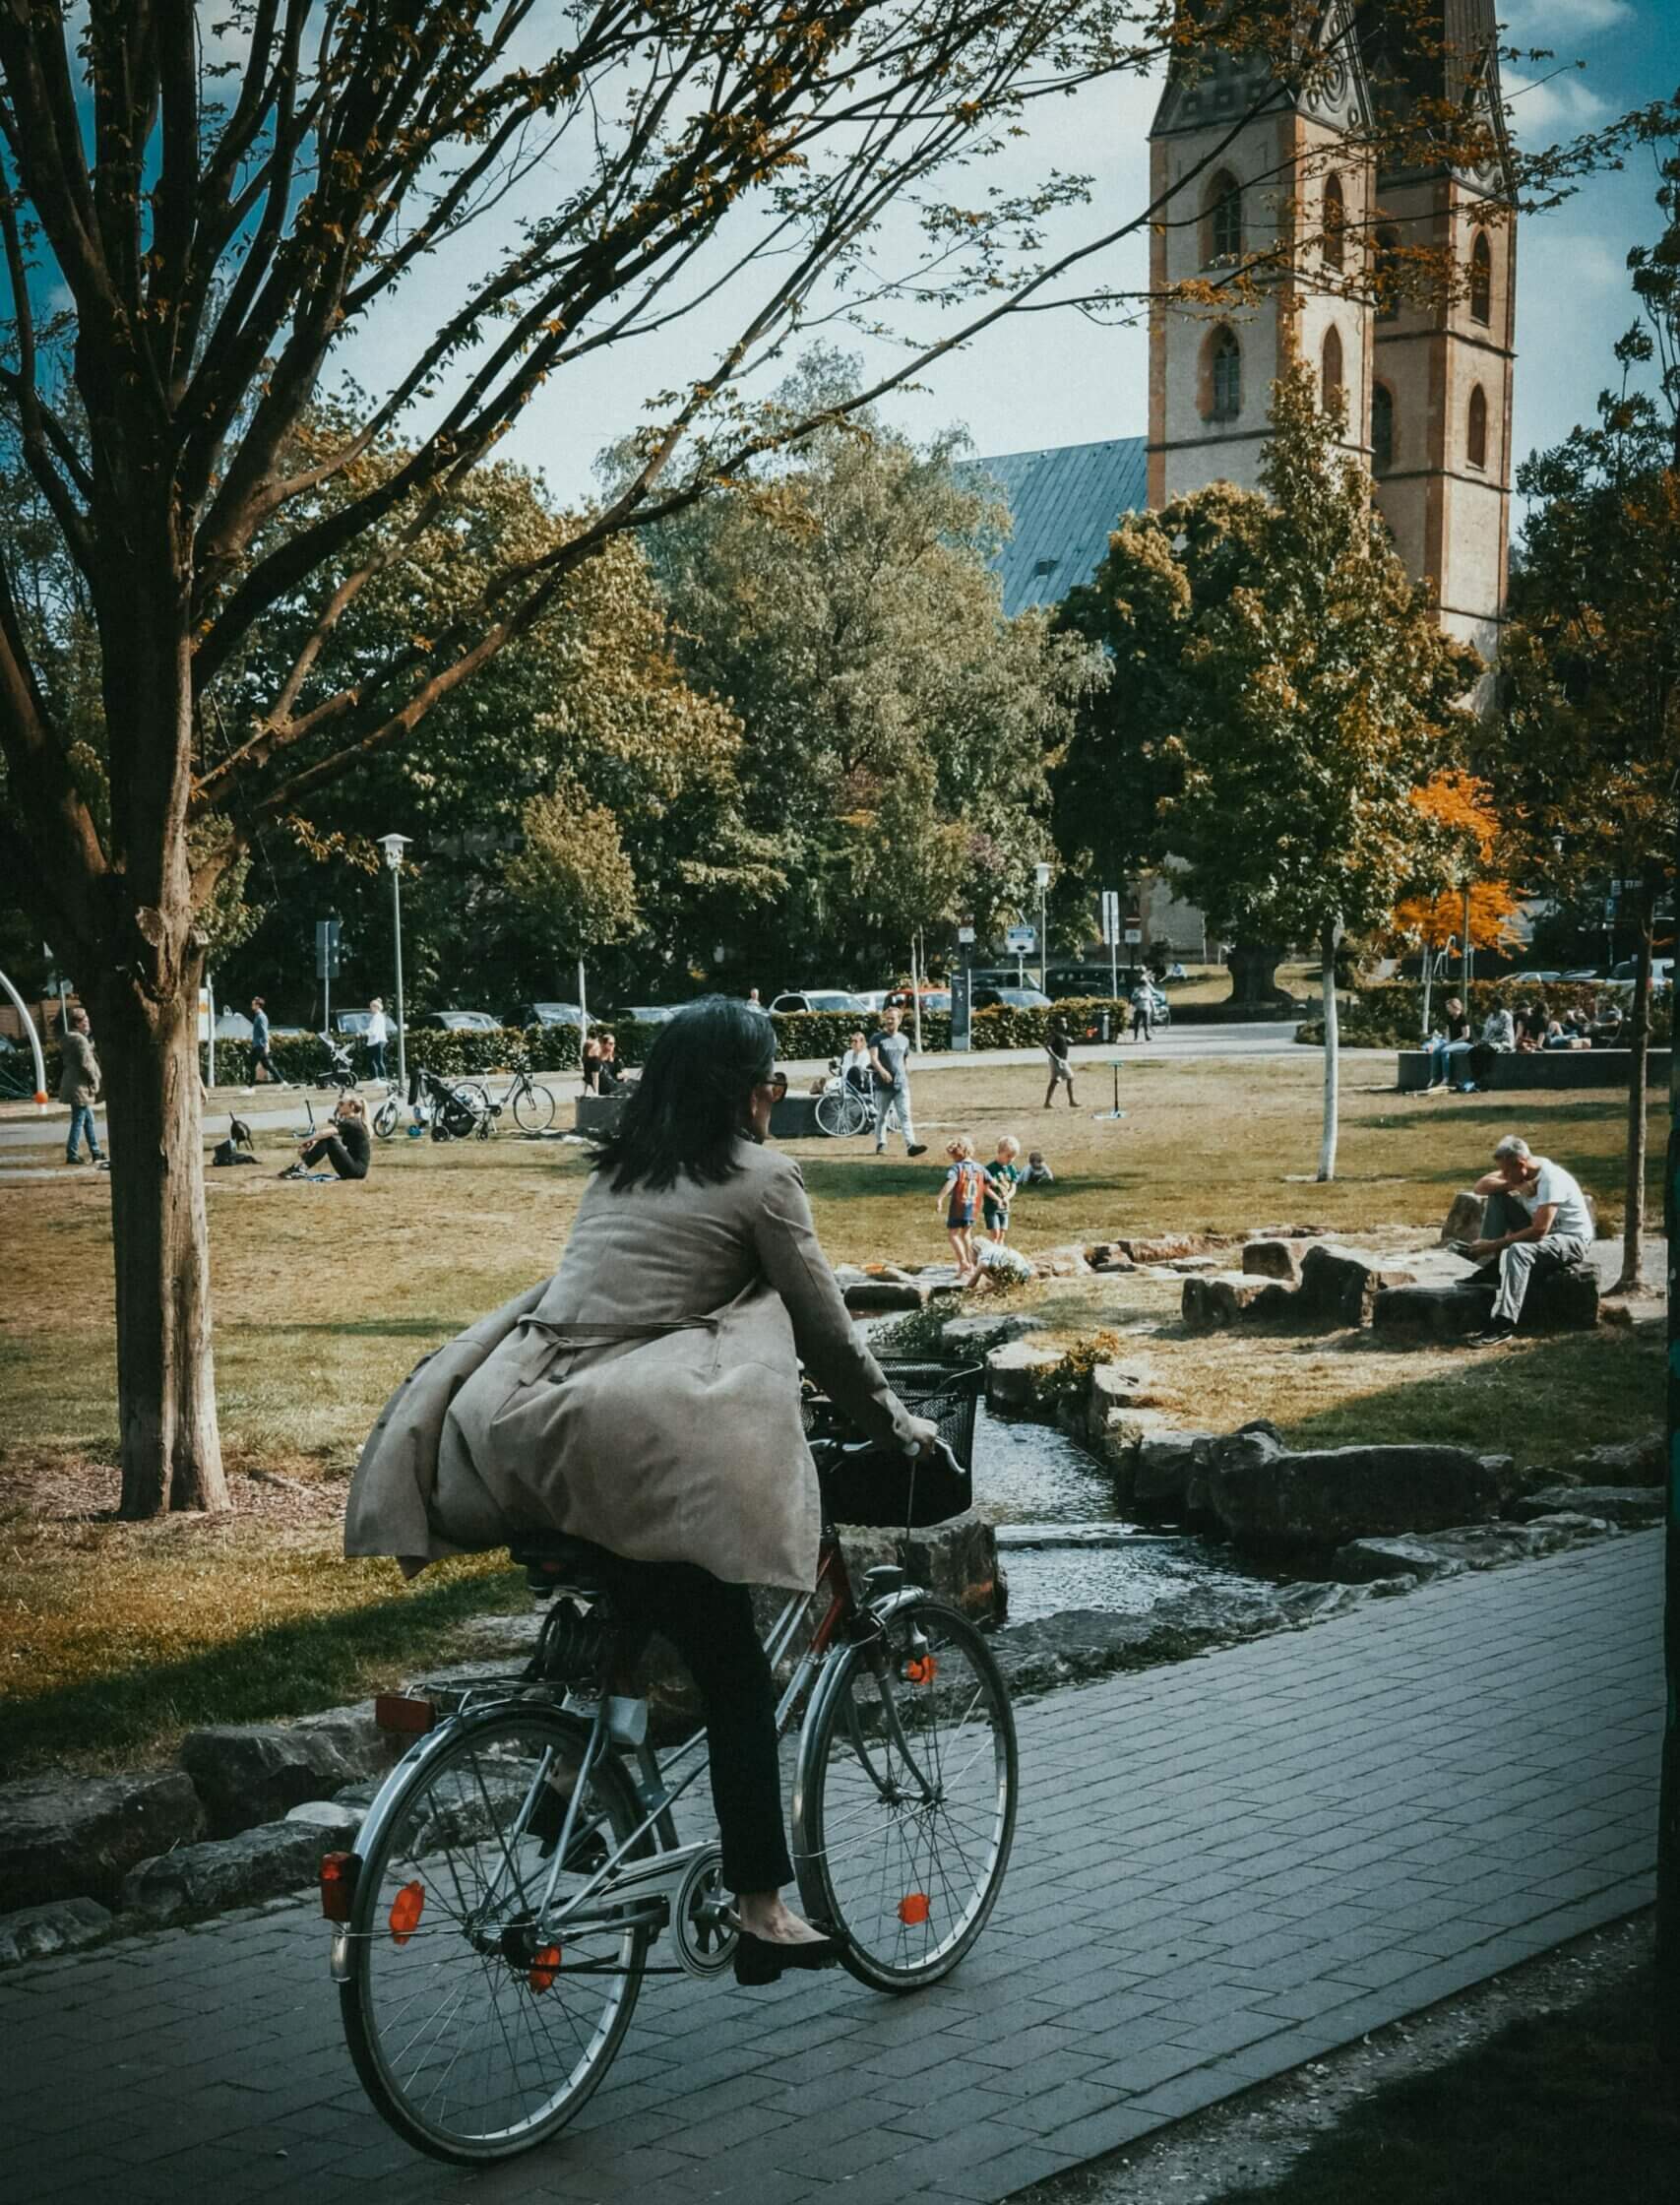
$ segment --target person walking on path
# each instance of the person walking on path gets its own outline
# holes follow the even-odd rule
[[[927,1145],[917,1142],[914,1130],[907,1073],[908,1038],[900,1032],[901,1015],[896,1008],[883,1011],[879,1029],[868,1038],[869,1056],[876,1083],[875,1154],[883,1154],[891,1119],[896,1115],[909,1158],[924,1155]]]
[[[1153,1011],[1154,1007],[1152,989],[1147,974],[1141,974],[1130,994],[1132,1013],[1132,1038],[1136,1040],[1141,1038],[1146,1043],[1151,1039]]]
[[[94,1119],[94,1105],[102,1078],[91,1037],[89,1016],[79,1005],[68,1012],[68,1025],[61,1038],[61,1071],[58,1100],[70,1107],[71,1115],[67,1140],[66,1161],[73,1165],[80,1163],[79,1149],[85,1131],[90,1161],[96,1166],[103,1162]]]
[[[370,1077],[382,1080],[386,1078],[386,1052],[391,1037],[391,1025],[385,1012],[382,998],[375,997],[370,1001],[368,1022],[364,1036],[369,1057]]]
[[[1459,1251],[1484,1268],[1481,1275],[1498,1289],[1489,1327],[1470,1341],[1475,1346],[1496,1345],[1516,1332],[1528,1289],[1537,1272],[1556,1271],[1587,1260],[1593,1227],[1586,1196],[1574,1176],[1547,1158],[1533,1156],[1524,1138],[1510,1134],[1494,1150],[1495,1169],[1476,1183],[1475,1191],[1485,1199],[1482,1236]]]
[[[1073,1070],[1071,1062],[1072,1038],[1062,1014],[1056,1013],[1052,1017],[1046,1036],[1045,1045],[1049,1061],[1049,1078],[1043,1107],[1051,1109],[1057,1086],[1066,1084],[1069,1108],[1078,1107],[1073,1085]]]
[[[274,1085],[285,1085],[274,1064],[271,1053],[271,1028],[263,996],[252,998],[251,1074],[245,1093],[254,1093],[259,1071],[266,1073],[268,1080]]]

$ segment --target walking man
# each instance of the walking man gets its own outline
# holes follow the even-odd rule
[[[370,1077],[382,1080],[387,1077],[386,1062],[386,1051],[391,1036],[391,1028],[381,998],[375,997],[370,1001],[368,1022],[364,1037],[369,1055]]]
[[[1130,999],[1132,1011],[1132,1038],[1147,1042],[1151,1039],[1153,1008],[1153,994],[1147,973],[1138,977],[1131,992]]]
[[[915,1139],[907,1075],[908,1039],[900,1032],[901,1013],[893,1008],[882,1012],[880,1027],[868,1040],[869,1058],[876,1084],[875,1154],[885,1152],[890,1120],[895,1114],[910,1158],[924,1154],[926,1146]]]
[[[98,1166],[104,1162],[97,1138],[93,1107],[102,1078],[91,1038],[89,1016],[79,1005],[68,1012],[68,1026],[61,1039],[61,1071],[59,1101],[70,1107],[71,1115],[67,1140],[67,1162],[73,1165],[80,1163],[79,1149],[85,1131],[90,1161]]]
[[[265,999],[259,996],[252,999],[251,1081],[245,1092],[253,1094],[259,1070],[265,1073],[270,1082],[277,1085],[284,1085],[273,1062],[271,1054],[271,1026],[265,1007]]]
[[[1489,1327],[1470,1342],[1476,1346],[1495,1345],[1515,1333],[1528,1289],[1536,1274],[1586,1262],[1590,1249],[1593,1225],[1584,1192],[1572,1174],[1546,1158],[1533,1156],[1524,1139],[1512,1134],[1499,1141],[1494,1152],[1495,1169],[1476,1183],[1475,1191],[1485,1198],[1482,1237],[1460,1251],[1482,1266],[1489,1283],[1497,1282],[1498,1291]]]

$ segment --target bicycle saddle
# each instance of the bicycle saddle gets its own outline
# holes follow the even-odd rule
[[[588,1591],[599,1585],[604,1550],[592,1543],[559,1532],[535,1532],[519,1534],[508,1543],[511,1558],[526,1570],[530,1590],[544,1596],[562,1586]]]

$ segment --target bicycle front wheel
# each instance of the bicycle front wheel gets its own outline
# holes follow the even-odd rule
[[[396,1096],[387,1096],[375,1112],[373,1118],[373,1128],[379,1139],[388,1141],[393,1138],[401,1119],[401,1105]]]
[[[513,1105],[513,1115],[516,1123],[524,1132],[538,1132],[547,1129],[552,1123],[555,1111],[555,1101],[551,1091],[537,1085],[528,1085],[519,1091]]]
[[[360,1865],[350,1922],[351,1977],[340,1985],[343,2023],[357,2073],[379,2112],[411,2144],[434,2157],[471,2166],[510,2157],[544,2141],[577,2112],[609,2067],[635,2008],[649,1931],[606,1924],[568,1928],[561,1911],[607,1853],[628,1838],[639,1820],[623,1771],[609,1758],[593,1769],[549,1904],[542,1904],[567,1804],[578,1784],[588,1727],[551,1709],[515,1706],[467,1724],[458,1741],[415,1769]]]
[[[851,1647],[820,1690],[802,1742],[793,1812],[793,1844],[801,1896],[808,1913],[831,1923],[845,1939],[844,1966],[862,1982],[887,1991],[915,1989],[948,1974],[972,1946],[990,1915],[1007,1869],[1017,1809],[1017,1751],[1012,1707],[996,1661],[976,1628],[939,1600],[914,1596],[888,1611],[879,1638]]]

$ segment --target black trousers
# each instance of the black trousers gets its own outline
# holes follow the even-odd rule
[[[338,1136],[329,1134],[318,1139],[302,1152],[301,1161],[304,1166],[312,1167],[324,1161],[328,1162],[341,1179],[362,1180],[367,1176],[367,1166],[351,1157]]]
[[[630,1628],[666,1638],[688,1668],[703,1704],[708,1732],[711,1788],[721,1840],[723,1882],[734,1893],[778,1890],[791,1879],[792,1869],[785,1843],[771,1667],[757,1632],[749,1587],[725,1582],[694,1564],[636,1561],[603,1552],[599,1574],[620,1619]]]

